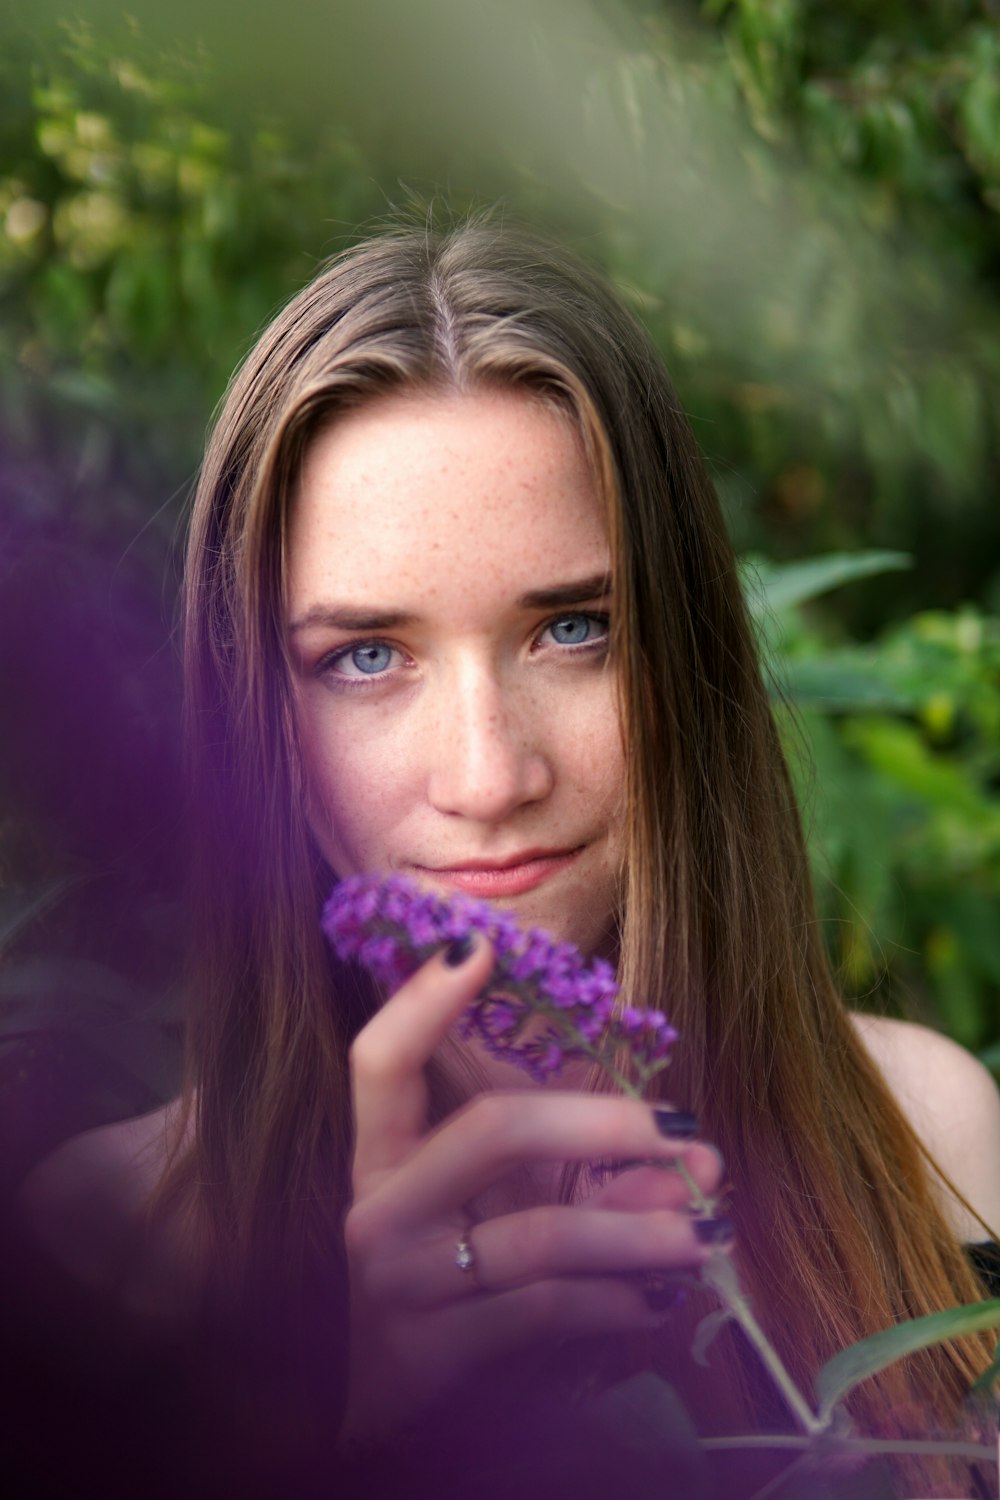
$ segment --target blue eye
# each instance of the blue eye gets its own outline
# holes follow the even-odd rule
[[[395,648],[381,641],[366,641],[342,648],[325,659],[319,666],[320,673],[335,681],[339,680],[341,684],[351,683],[361,685],[365,679],[373,679],[385,674],[399,663],[395,660],[402,654]]]
[[[379,643],[372,643],[353,648],[349,654],[349,659],[359,672],[367,675],[380,673],[388,669],[392,655],[392,649],[386,645]]]
[[[562,644],[580,644],[588,639],[593,621],[584,616],[572,616],[553,623],[550,627],[553,639]]]
[[[555,644],[563,646],[575,646],[595,644],[599,641],[606,642],[608,634],[609,624],[607,617],[581,613],[566,615],[550,623],[546,628]]]

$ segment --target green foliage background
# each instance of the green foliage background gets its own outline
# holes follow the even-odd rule
[[[557,233],[603,264],[654,332],[703,443],[740,551],[777,684],[805,805],[830,947],[849,999],[913,1013],[1000,1062],[1000,311],[1000,7],[988,0],[821,4],[814,0],[709,0],[703,4],[427,0],[171,7],[90,5],[81,13],[40,0],[29,17],[0,21],[0,401],[3,575],[31,630],[32,555],[64,593],[102,603],[111,642],[104,707],[149,749],[163,796],[148,828],[97,852],[46,786],[64,787],[73,742],[102,704],[65,711],[63,761],[39,784],[35,753],[0,752],[6,961],[0,972],[0,1092],[57,1087],[83,1051],[96,1059],[78,1105],[49,1134],[156,1103],[175,1083],[179,998],[175,859],[149,866],[150,829],[173,824],[176,675],[170,639],[179,523],[211,411],[253,334],[326,256],[391,212],[459,211],[496,203]],[[93,649],[86,631],[52,644],[52,696]],[[11,668],[0,674],[4,710],[30,729],[38,709],[30,686]],[[95,821],[124,794],[96,772],[87,786]]]

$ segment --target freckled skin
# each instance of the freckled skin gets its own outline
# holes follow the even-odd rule
[[[311,823],[324,854],[338,874],[398,870],[429,883],[448,883],[430,872],[463,863],[502,864],[524,851],[571,851],[573,859],[533,889],[500,902],[520,917],[592,952],[609,946],[621,847],[624,768],[613,671],[606,657],[606,594],[562,608],[526,606],[523,595],[606,574],[610,556],[602,511],[577,432],[567,420],[522,394],[491,392],[447,397],[413,394],[384,398],[336,420],[318,436],[306,458],[292,513],[288,551],[287,616],[291,626],[319,606],[376,616],[403,613],[412,618],[383,628],[349,629],[326,622],[291,631],[298,716],[311,787]]]

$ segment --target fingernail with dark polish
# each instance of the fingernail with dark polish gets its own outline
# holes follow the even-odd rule
[[[470,957],[475,945],[472,934],[467,934],[462,937],[452,941],[445,950],[444,961],[450,967],[459,967]]]
[[[723,1247],[730,1245],[735,1240],[735,1227],[730,1219],[722,1216],[696,1218],[693,1222],[695,1236],[701,1245]]]
[[[686,1141],[695,1139],[699,1130],[699,1121],[693,1113],[660,1107],[652,1109],[656,1127],[660,1134],[670,1139]]]

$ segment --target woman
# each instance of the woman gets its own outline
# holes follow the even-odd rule
[[[900,1320],[983,1294],[962,1247],[1000,1220],[1000,1108],[990,1076],[951,1042],[915,1026],[847,1016],[824,959],[797,816],[720,514],[687,422],[647,335],[592,272],[548,244],[494,224],[468,224],[440,237],[420,229],[390,232],[339,256],[269,327],[233,382],[208,449],[192,517],[186,588],[187,698],[197,844],[196,935],[188,1085],[179,1110],[72,1142],[38,1174],[27,1195],[45,1236],[66,1245],[67,1200],[92,1204],[75,1223],[73,1255],[100,1279],[131,1242],[107,1237],[155,1186],[155,1273],[147,1260],[141,1294],[156,1303],[207,1275],[229,1287],[282,1286],[307,1306],[347,1243],[352,1358],[345,1431],[360,1437],[396,1427],[498,1360],[582,1335],[651,1332],[651,1359],[679,1368],[686,1337],[648,1306],[639,1272],[693,1270],[735,1231],[737,1263],[771,1337],[802,1384],[836,1348]],[[435,958],[391,998],[379,996],[326,952],[317,916],[335,875],[398,870],[435,889],[470,891],[616,962],[626,995],[665,1007],[681,1034],[658,1110],[612,1096],[579,1074],[544,1092],[453,1039],[452,1026],[491,972],[488,945]],[[989,1352],[972,1340],[921,1356],[857,1391],[858,1420],[885,1429],[890,1408],[916,1400],[945,1419]],[[696,1228],[679,1174],[627,1163],[684,1161],[705,1193],[722,1184],[721,1153],[734,1189],[726,1215]],[[701,1402],[706,1412],[761,1412],[737,1353]],[[591,1163],[626,1164],[595,1188]]]

